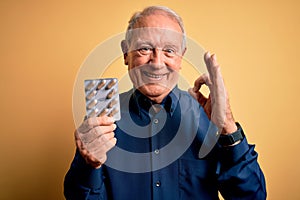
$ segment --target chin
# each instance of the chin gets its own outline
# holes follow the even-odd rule
[[[145,85],[139,88],[140,91],[146,96],[151,99],[152,98],[158,97],[165,96],[170,92],[170,89],[160,85],[156,84],[148,84],[146,85]]]

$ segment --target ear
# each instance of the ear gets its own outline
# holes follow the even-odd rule
[[[121,43],[122,53],[123,51],[124,63],[126,65],[128,65],[128,59],[127,61],[128,53],[127,55],[128,50],[128,46],[126,41],[124,40],[122,40]]]
[[[187,48],[185,47],[182,53],[182,55],[183,57],[185,53],[187,49]]]
[[[187,49],[186,47],[185,47],[182,52],[181,56],[181,60],[182,59]],[[181,71],[181,67],[180,65],[180,69]]]

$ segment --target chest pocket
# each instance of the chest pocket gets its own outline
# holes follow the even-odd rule
[[[216,172],[216,163],[208,160],[185,159],[183,158],[179,160],[179,190],[180,199],[218,199],[217,181]]]

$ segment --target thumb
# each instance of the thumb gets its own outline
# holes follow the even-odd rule
[[[195,91],[193,88],[189,88],[188,91],[191,96],[196,99],[201,106],[204,107],[207,102],[208,99],[199,91]]]

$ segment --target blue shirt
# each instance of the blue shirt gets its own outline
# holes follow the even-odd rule
[[[106,162],[99,170],[87,165],[77,150],[70,168],[65,178],[64,187],[64,193],[67,200],[80,199],[96,200],[100,199],[121,200],[179,200],[218,199],[218,190],[225,199],[266,199],[266,192],[264,176],[257,161],[257,154],[254,150],[254,145],[249,145],[245,137],[239,144],[232,147],[223,147],[218,144],[215,136],[211,136],[214,129],[201,106],[186,92],[175,87],[157,108],[157,111],[153,110],[153,102],[136,90],[129,91],[120,95],[121,113],[121,120],[117,122],[115,133],[118,145],[108,152]]]

